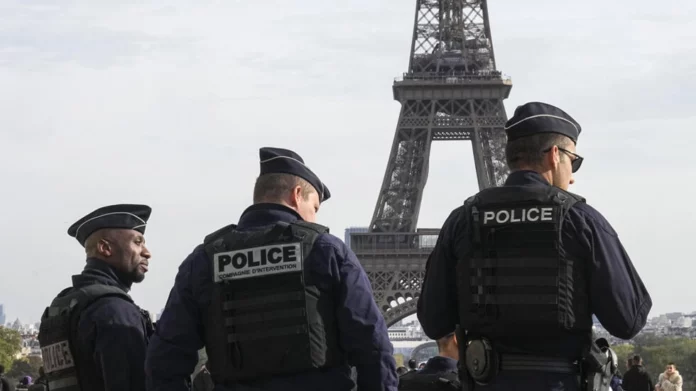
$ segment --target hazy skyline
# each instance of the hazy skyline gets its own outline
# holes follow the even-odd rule
[[[45,307],[84,265],[84,249],[65,232],[74,221],[94,209],[112,203],[146,203],[154,209],[145,235],[153,255],[145,282],[133,286],[134,301],[155,315],[164,306],[180,263],[207,234],[236,220],[251,201],[253,181],[258,174],[258,149],[266,145],[295,149],[330,188],[333,196],[322,208],[317,220],[342,239],[345,227],[369,225],[386,166],[401,105],[392,99],[392,80],[407,69],[416,0],[291,1],[223,2],[154,1],[142,6],[133,2],[43,1],[9,0],[0,4],[0,169],[4,210],[0,235],[0,299],[9,320],[38,321]],[[692,154],[696,77],[695,4],[667,0],[657,7],[649,1],[569,2],[489,0],[492,34],[498,69],[513,79],[513,89],[505,105],[509,117],[517,106],[528,101],[545,101],[568,111],[582,126],[577,152],[586,158],[571,190],[582,195],[614,225],[654,301],[652,314],[696,311],[690,241],[696,214],[690,202],[696,195],[696,186],[689,180],[696,167]],[[434,142],[418,227],[440,227],[451,210],[478,189],[469,142]]]

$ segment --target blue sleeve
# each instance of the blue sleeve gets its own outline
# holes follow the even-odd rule
[[[147,379],[147,391],[188,391],[188,382],[198,361],[198,350],[203,347],[201,317],[195,289],[198,282],[204,278],[204,268],[200,267],[208,260],[200,246],[181,264],[172,289],[160,319],[157,323],[156,331],[148,346],[146,363],[145,367]]]
[[[598,211],[586,204],[578,204],[576,208],[584,218],[583,232],[588,244],[590,257],[589,288],[591,309],[605,329],[611,334],[618,338],[629,339],[637,335],[646,324],[649,311],[652,307],[652,300],[643,282],[634,267],[617,234],[609,223]]]
[[[464,254],[469,251],[469,240],[466,230],[468,224],[464,212],[464,208],[460,207],[452,212],[443,225],[434,248],[428,258],[425,275],[422,285],[419,299],[417,305],[417,316],[425,334],[432,339],[438,339],[454,331],[458,323],[458,305],[456,283],[456,268],[457,258],[455,254],[459,253]]]
[[[147,343],[145,334],[143,318],[139,310],[129,302],[119,298],[103,298],[88,310],[83,319],[93,324],[94,342],[93,359],[97,367],[101,370],[105,391],[145,391],[145,380],[144,367],[146,347]],[[86,325],[81,320],[81,326]]]
[[[349,364],[356,367],[358,390],[381,390],[396,391],[398,386],[395,361],[393,357],[393,348],[389,340],[385,321],[375,302],[370,282],[356,255],[342,243],[324,245],[324,253],[333,255],[338,266],[339,277],[337,293],[336,314],[341,346],[346,353]]]

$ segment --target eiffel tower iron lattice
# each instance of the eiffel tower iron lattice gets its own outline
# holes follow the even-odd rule
[[[425,263],[436,241],[440,229],[416,229],[423,192],[426,182],[432,141],[470,140],[472,144],[479,189],[501,185],[509,172],[504,157],[506,138],[503,128],[507,118],[502,101],[508,97],[512,86],[511,80],[496,69],[487,4],[487,0],[417,0],[413,35],[408,72],[393,82],[393,96],[402,106],[391,151],[382,185],[368,232],[350,232],[350,244],[368,274],[376,300],[389,326],[415,312],[425,271]]]

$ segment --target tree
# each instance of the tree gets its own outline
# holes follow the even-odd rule
[[[27,357],[27,360],[30,365],[31,369],[31,374],[32,378],[37,378],[39,375],[39,370],[43,365],[43,361],[41,356],[35,355],[31,355]]]
[[[623,344],[621,345],[616,345],[612,346],[612,348],[616,354],[618,361],[619,371],[623,373],[627,370],[626,365],[627,360],[632,357],[635,353],[635,347],[630,344]]]
[[[636,345],[635,352],[643,358],[645,368],[650,374],[655,382],[668,363],[674,362],[683,378],[684,383],[683,390],[691,390],[696,388],[696,341],[688,338],[662,337],[648,335],[635,338]]]
[[[18,359],[13,362],[10,371],[7,372],[7,377],[20,380],[24,376],[32,376],[31,372],[32,370],[31,366],[26,359]]]
[[[35,380],[39,375],[39,369],[43,364],[41,356],[32,355],[25,358],[15,360],[12,364],[10,371],[8,371],[7,376],[11,378],[20,379],[25,376],[30,376]]]
[[[18,331],[0,326],[0,364],[9,369],[14,360],[15,355],[21,351],[21,345],[22,341],[20,333]]]

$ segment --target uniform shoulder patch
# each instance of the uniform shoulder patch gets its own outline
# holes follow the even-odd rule
[[[293,272],[299,272],[303,270],[302,241],[292,243],[282,243],[222,252],[213,254],[214,276],[214,282],[219,282],[249,278],[260,277]]]
[[[48,373],[54,372],[74,367],[75,363],[71,351],[69,341],[65,340],[47,346],[41,347],[41,350],[43,361],[44,370]]]

